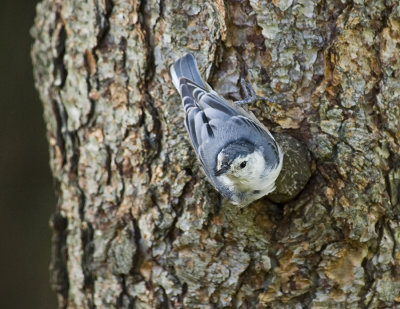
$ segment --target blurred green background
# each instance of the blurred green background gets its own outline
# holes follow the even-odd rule
[[[50,253],[50,244],[51,232],[48,224],[49,218],[55,206],[55,200],[48,160],[48,151],[41,105],[33,85],[32,71],[30,57],[30,48],[32,41],[29,32],[35,13],[36,0],[2,0],[0,8],[0,161],[0,308],[41,308],[39,309],[56,308],[56,295],[50,290],[48,269]]]

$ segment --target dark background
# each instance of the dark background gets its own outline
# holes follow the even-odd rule
[[[50,290],[48,268],[50,256],[50,239],[49,218],[55,206],[53,187],[48,161],[48,151],[41,105],[34,87],[30,57],[30,48],[32,41],[29,32],[35,13],[36,0],[2,0],[0,6],[0,168],[0,308],[9,308],[38,309],[56,308],[56,295]]]

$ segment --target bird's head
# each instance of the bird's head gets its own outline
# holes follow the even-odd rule
[[[217,157],[217,161],[215,175],[216,177],[220,177],[224,179],[228,178],[234,185],[243,185],[247,184],[251,185],[254,181],[255,186],[265,171],[265,159],[261,150],[251,143],[246,141],[236,141],[229,144],[220,151]]]

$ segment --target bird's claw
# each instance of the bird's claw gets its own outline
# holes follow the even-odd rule
[[[277,103],[275,101],[268,97],[263,97],[257,96],[253,88],[249,82],[247,82],[243,77],[240,79],[240,83],[245,98],[243,100],[235,101],[234,103],[238,105],[253,103],[258,100],[266,100],[273,103]]]

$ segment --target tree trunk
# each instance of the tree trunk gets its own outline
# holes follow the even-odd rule
[[[398,1],[246,0],[159,1],[151,0],[41,0],[32,33],[35,39],[32,55],[36,85],[43,103],[53,172],[59,201],[50,224],[54,230],[51,282],[58,295],[59,308],[262,308],[393,307],[400,306],[400,56],[400,6]],[[216,91],[227,98],[239,99],[238,78],[244,74],[260,95],[269,95],[282,104],[260,103],[248,107],[272,132],[289,134],[307,146],[312,158],[312,176],[302,192],[289,202],[278,204],[265,198],[241,209],[222,200],[203,176],[185,131],[181,103],[169,76],[169,66],[188,50],[196,56],[201,71]]]

